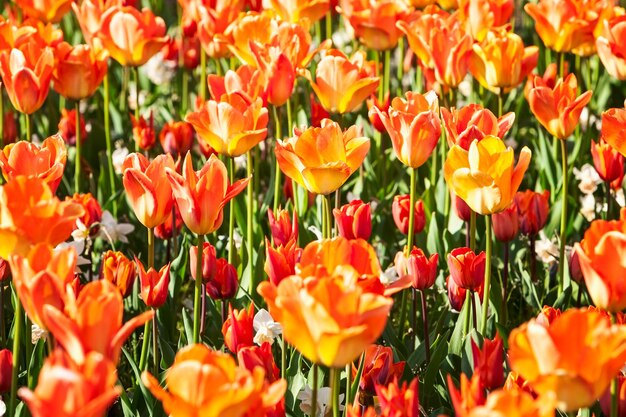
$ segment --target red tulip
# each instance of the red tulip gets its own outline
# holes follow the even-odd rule
[[[393,350],[389,347],[378,345],[370,345],[365,352],[364,360],[364,364],[359,385],[360,390],[365,394],[373,397],[376,393],[376,386],[386,386],[397,378],[401,378],[404,371],[405,365],[405,361],[395,362]],[[352,374],[354,378],[357,373],[357,368],[352,364]]]
[[[395,260],[396,268],[401,276],[409,275],[413,288],[419,290],[424,290],[433,286],[437,275],[438,254],[432,254],[429,259],[420,248],[414,247],[407,258],[402,251],[397,253]]]
[[[152,308],[157,309],[163,305],[167,299],[170,274],[170,264],[165,265],[158,271],[151,267],[146,271],[143,265],[139,259],[135,258],[135,261],[139,268],[139,276],[141,284],[141,297],[146,305]]]
[[[492,214],[493,229],[496,239],[501,242],[508,242],[512,240],[517,236],[519,229],[519,225],[518,210],[516,205],[512,204],[508,208],[501,212]]]
[[[401,233],[405,235],[408,234],[410,195],[396,195],[392,204],[392,213],[394,221]],[[415,202],[414,233],[419,233],[424,229],[426,220],[425,218],[423,202],[419,200]]]
[[[475,254],[470,248],[463,247],[454,249],[448,254],[447,261],[451,277],[459,287],[470,290],[475,291],[482,286],[484,280],[485,264],[485,260],[486,256],[484,252],[480,252],[479,254]]]
[[[372,229],[371,208],[369,203],[364,203],[360,200],[354,200],[348,204],[344,205],[339,209],[334,209],[333,213],[338,229],[339,235],[349,239],[361,239],[368,240],[371,234]]]
[[[222,332],[224,339],[224,343],[232,353],[237,353],[243,347],[253,346],[254,330],[253,326],[254,310],[254,305],[252,302],[248,310],[233,310],[232,305],[229,305],[229,312],[228,317],[223,324],[222,328]]]
[[[206,284],[206,293],[213,299],[218,299],[222,300],[231,298],[236,294],[239,284],[236,269],[223,258],[219,258],[216,262],[216,272],[214,278],[207,281]]]
[[[7,349],[0,350],[0,392],[9,392],[11,388],[12,377],[13,363],[13,356],[11,351]]]
[[[284,209],[280,209],[275,213],[269,208],[268,214],[270,229],[275,246],[286,245],[291,240],[297,240],[298,236],[298,217],[296,212],[294,211],[292,219],[290,219],[288,210]]]
[[[207,281],[215,279],[216,273],[216,263],[217,265],[216,251],[214,246],[207,242],[203,242],[202,267],[202,280]],[[189,260],[189,265],[197,265],[197,257],[198,249],[195,245],[190,247]],[[196,280],[196,267],[191,268],[191,274],[193,279]]]
[[[284,278],[295,274],[295,267],[302,253],[302,249],[298,247],[295,239],[290,240],[286,245],[280,245],[275,248],[271,246],[270,242],[266,238],[266,259],[264,269],[270,280],[274,285],[278,285]]]
[[[504,382],[503,355],[503,342],[497,333],[493,340],[488,339],[484,339],[482,347],[480,349],[472,338],[472,350],[474,369],[474,374],[478,374],[480,382],[483,386],[490,391],[499,388],[503,386]]]
[[[237,354],[237,357],[240,365],[252,372],[257,367],[262,367],[265,371],[265,375],[266,381],[270,384],[280,379],[280,372],[275,363],[272,351],[271,346],[268,342],[264,342],[260,347],[255,345],[239,347]]]

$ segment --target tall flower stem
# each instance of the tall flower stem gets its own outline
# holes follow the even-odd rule
[[[409,192],[410,196],[409,215],[409,223],[407,233],[407,245],[404,251],[407,258],[413,249],[414,235],[415,209],[417,168],[411,168],[410,173],[410,187]],[[412,318],[413,326],[413,336],[411,345],[414,346],[417,328],[416,329],[417,317],[417,310],[416,306],[417,302],[417,295],[416,291],[412,291],[413,301],[413,320]],[[401,310],[401,317],[400,315],[402,331],[405,320],[405,315],[407,310],[406,306],[408,302],[407,297],[409,296],[406,291],[402,291]]]
[[[139,367],[141,371],[145,370],[147,359],[150,340],[149,336],[150,332],[151,321],[147,321],[144,326],[144,329],[140,361]],[[148,254],[148,269],[154,268],[154,228],[147,228],[147,240],[148,246],[147,250]],[[155,361],[155,373],[157,370],[157,347],[156,340],[154,340],[154,333],[158,330],[153,328],[153,354]],[[157,326],[156,322],[152,325],[155,327]]]
[[[317,415],[317,407],[318,387],[319,371],[318,366],[317,364],[313,364],[313,383],[311,401],[312,401],[311,408],[311,415],[312,417],[316,417]]]
[[[470,242],[469,246],[472,251],[474,251],[476,247],[476,212],[470,209],[470,214],[469,235],[469,242]]]
[[[423,326],[424,338],[423,342],[425,346],[426,360],[426,364],[429,364],[430,360],[430,346],[429,333],[427,311],[427,307],[425,291],[420,289],[421,306],[422,320]]]
[[[501,87],[498,96],[498,117],[500,117],[503,115],[504,109],[504,93]]]
[[[139,75],[139,71],[138,67],[133,67],[134,76],[135,80],[135,111],[134,109],[136,123],[140,122],[139,121],[140,114],[139,95],[140,90]],[[135,141],[135,149],[138,153],[140,150],[139,145],[139,141]]]
[[[157,312],[153,307],[154,317],[154,322],[152,328],[153,355],[154,371],[154,375],[158,377],[159,371],[159,361],[158,338],[158,327],[157,316]]]
[[[197,244],[196,281],[195,279],[194,308],[194,317],[193,340],[194,344],[200,342],[200,337],[201,309],[200,302],[201,304],[202,282],[202,269],[203,247],[204,235],[198,235]]]
[[[281,173],[277,158],[276,157],[275,166],[275,177],[274,186],[273,205],[273,209],[275,213],[277,211],[280,204],[281,198],[280,190],[281,180]],[[276,106],[273,106],[273,116],[275,124],[275,137],[276,141],[282,136],[281,127],[280,119],[278,115],[278,110]]]
[[[75,148],[76,151],[75,156],[75,167],[74,188],[76,194],[80,192],[81,162],[81,143],[80,120],[80,100],[76,100],[75,103],[75,137],[76,141]]]
[[[504,242],[504,254],[503,259],[504,267],[502,277],[502,297],[501,316],[502,323],[506,324],[507,318],[507,307],[506,309],[507,301],[507,292],[509,269],[509,263],[510,247],[509,242]]]
[[[287,351],[286,353],[287,347],[286,342],[283,335],[282,334],[280,339],[281,341],[281,377],[286,379],[287,359]]]
[[[200,87],[199,95],[203,103],[206,99],[207,79],[207,73],[206,75],[207,67],[207,56],[205,50],[201,46],[200,51],[200,72],[201,70],[200,76],[199,89]],[[219,62],[218,65],[219,68]]]
[[[31,117],[29,114],[25,114],[26,135],[26,140],[27,142],[31,142],[32,138],[31,125]]]
[[[13,337],[13,362],[11,387],[8,416],[13,417],[15,414],[16,408],[18,380],[20,361],[20,351],[23,326],[23,319],[22,306],[19,298],[16,292],[14,294],[16,307],[14,316],[16,321],[14,334]]]
[[[565,140],[560,140],[561,148],[562,172],[562,209],[561,213],[560,236],[559,264],[558,273],[558,293],[560,294],[564,287],[565,257],[566,231],[567,225],[567,210],[568,188],[568,182],[567,173],[568,169],[566,144]]]
[[[485,271],[484,292],[482,306],[481,335],[485,336],[487,327],[487,319],[489,307],[491,277],[492,238],[492,223],[491,216],[487,215],[485,220],[486,230],[486,256]]]
[[[228,250],[228,263],[232,264],[234,260],[235,249],[234,240],[235,213],[235,204],[233,199],[229,203],[229,227]],[[230,157],[229,161],[228,169],[230,185],[234,182],[234,173],[235,169],[234,164],[234,158]]]
[[[254,186],[254,181],[249,181],[247,188],[247,245],[248,263],[251,275],[250,286],[251,284],[250,291],[253,294],[256,287],[256,275],[253,270],[254,266],[253,259],[253,220]],[[252,151],[247,151],[247,176],[250,178],[253,174]]]
[[[405,53],[404,41],[404,37],[401,37],[398,41],[398,46],[397,46],[399,53],[399,58],[396,75],[398,82],[397,92],[396,96],[402,96],[403,92],[403,86],[404,68],[403,64]]]
[[[115,195],[116,193],[115,173],[113,164],[112,153],[113,153],[110,126],[109,101],[109,78],[108,73],[104,78],[104,125],[106,146],[107,160],[111,195]],[[117,203],[113,199],[113,214],[117,214]]]
[[[323,211],[322,216],[322,237],[325,239],[330,239],[332,236],[332,227],[331,222],[332,224],[331,204],[329,195],[323,195],[322,208]]]
[[[150,336],[149,338],[150,328],[152,320],[148,320],[144,325],[144,330],[143,334],[142,347],[140,357],[139,368],[141,371],[145,370],[147,363],[146,365],[148,354]]]
[[[340,369],[336,368],[330,368],[331,395],[332,399],[331,400],[331,404],[333,417],[339,417],[340,413],[339,406],[340,400],[339,402],[340,388]]]
[[[467,336],[469,332],[471,313],[471,308],[470,304],[471,302],[470,300],[473,295],[471,290],[466,290],[466,297],[462,308],[465,312],[465,314],[463,326],[463,337]]]

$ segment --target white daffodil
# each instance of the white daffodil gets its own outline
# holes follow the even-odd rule
[[[272,345],[275,338],[279,336],[282,332],[282,326],[274,320],[268,311],[264,309],[260,309],[255,315],[253,321],[253,327],[256,333],[253,340],[255,344],[262,345],[265,341]]]
[[[596,215],[596,200],[593,194],[584,194],[580,199],[581,205],[580,212],[586,220],[590,222],[595,219]]]
[[[595,192],[599,184],[603,182],[602,180],[593,166],[587,163],[585,164],[579,169],[575,167],[573,171],[575,177],[579,182],[578,186],[581,192],[585,194],[591,194]]]
[[[322,387],[317,390],[317,404],[316,417],[326,417],[332,415],[331,407],[330,406],[332,398],[331,397],[332,392],[330,387]],[[296,398],[302,402],[300,402],[300,408],[306,415],[311,415],[312,409],[312,390],[307,384],[298,394]],[[340,412],[344,408],[342,404],[344,396],[344,394],[340,394],[339,399],[340,407],[339,405]]]
[[[71,236],[73,237],[74,241],[84,241],[89,238],[90,234],[90,230],[80,219],[76,219],[76,228],[73,232],[72,230]]]
[[[559,256],[559,248],[553,240],[547,238],[547,237],[543,231],[541,231],[538,239],[535,243],[535,251],[536,255],[543,263],[548,264],[553,264]]]
[[[80,266],[92,264],[86,257],[81,256],[85,249],[85,240],[80,241],[62,242],[54,248],[55,251],[59,251],[65,249],[69,247],[73,247],[78,255],[77,259],[76,268],[75,272],[80,273]]]
[[[118,241],[125,243],[129,243],[126,236],[134,231],[134,227],[132,224],[124,223],[118,223],[117,221],[110,212],[105,210],[102,215],[102,218],[100,224],[99,236],[105,238],[112,244]]]
[[[31,325],[31,341],[33,345],[37,343],[39,340],[43,338],[43,339],[47,338],[48,332],[40,327],[36,324]]]

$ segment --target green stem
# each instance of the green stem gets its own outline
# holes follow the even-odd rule
[[[157,312],[153,307],[154,316],[152,330],[153,355],[154,362],[154,376],[158,378],[159,372],[159,360],[158,337],[158,327],[157,316]]]
[[[403,92],[403,82],[402,82],[404,74],[404,67],[403,63],[404,57],[404,37],[401,37],[398,41],[399,59],[397,68],[396,77],[398,81],[398,85],[396,93],[397,96],[401,96]]]
[[[470,244],[470,248],[473,252],[474,251],[476,247],[476,212],[470,209],[470,228],[469,232],[470,234],[469,238]]]
[[[384,52],[384,93],[386,93],[390,92],[390,86],[391,82],[390,80],[391,58],[391,50],[389,49]]]
[[[346,398],[344,410],[344,416],[347,415],[347,410],[348,410],[350,406],[352,401],[351,392],[351,386],[352,366],[352,362],[351,362],[346,365],[345,369],[346,375],[346,391],[345,398]]]
[[[29,114],[25,114],[26,135],[26,140],[27,142],[31,142],[32,137],[31,126],[31,117]]]
[[[247,246],[248,262],[251,280],[250,281],[250,293],[253,294],[256,287],[256,275],[253,270],[254,266],[253,259],[253,225],[254,181],[249,181],[247,188]],[[247,176],[250,178],[253,174],[252,151],[247,151]]]
[[[326,13],[325,20],[326,39],[332,39],[332,11],[330,10]]]
[[[281,377],[285,379],[286,379],[287,357],[286,351],[287,347],[286,342],[284,338],[284,335],[281,335]]]
[[[147,229],[148,233],[148,268],[154,268],[154,228],[149,228]]]
[[[75,193],[80,193],[81,164],[81,143],[80,120],[80,101],[76,99],[75,104],[75,137],[76,141],[75,148],[76,151],[75,156],[75,170],[74,187]]]
[[[150,331],[151,319],[144,324],[144,329],[142,345],[139,366],[140,371],[144,371],[146,369],[149,343],[150,339],[149,335]]]
[[[14,317],[16,321],[14,334],[13,337],[13,363],[11,387],[10,398],[8,413],[8,417],[14,417],[17,405],[17,398],[16,396],[17,392],[20,361],[20,351],[23,326],[23,321],[22,306],[18,296],[15,292],[14,298],[16,304]]]
[[[498,117],[500,117],[503,115],[504,109],[504,93],[502,88],[500,88],[498,96]]]
[[[312,417],[316,417],[317,415],[317,407],[318,387],[319,371],[318,366],[317,364],[313,364],[313,383],[311,401],[312,401],[311,408],[311,415]]]
[[[470,297],[474,296],[473,295],[471,290],[466,290],[466,296],[463,307],[462,308],[465,312],[465,314],[463,326],[463,337],[467,336],[469,332],[471,312],[470,302]]]
[[[558,78],[562,78],[564,77],[565,67],[565,53],[559,51],[558,56],[558,69],[557,67],[558,73]]]
[[[188,94],[189,86],[189,75],[187,71],[183,69],[182,78],[182,84],[181,91],[182,89],[181,100],[181,117],[184,117],[186,115],[188,106],[188,100],[189,92]]]
[[[486,230],[486,257],[485,270],[484,293],[482,303],[481,335],[486,336],[487,323],[487,319],[489,307],[490,294],[491,274],[492,239],[492,233],[491,216],[487,215],[485,220]]]
[[[328,195],[323,195],[323,201],[322,208],[323,212],[322,221],[322,233],[324,239],[330,239],[332,236],[332,220],[330,196]]]
[[[195,287],[194,300],[194,317],[193,344],[201,342],[200,341],[201,308],[202,278],[202,269],[203,247],[204,235],[198,235],[197,246],[197,254]]]
[[[139,95],[140,90],[139,73],[138,67],[133,67],[134,76],[135,80],[135,111],[134,109],[136,123],[139,123],[140,114]],[[140,152],[139,141],[135,141],[135,151]]]
[[[424,338],[423,342],[425,346],[426,358],[426,364],[428,365],[430,362],[430,345],[428,324],[427,307],[426,299],[425,290],[420,290],[421,306],[422,320],[423,326]],[[416,292],[414,295],[416,296]]]
[[[235,215],[235,207],[234,200],[229,201],[229,222],[228,259],[228,264],[233,264],[235,251],[234,237]],[[234,158],[230,157],[228,166],[229,178],[230,184],[234,183],[234,173],[235,169],[234,164]]]
[[[332,396],[331,403],[332,413],[333,417],[339,417],[339,406],[340,384],[340,370],[337,368],[330,368],[331,390],[331,398]]]
[[[115,173],[113,164],[112,153],[113,153],[110,126],[109,101],[109,78],[108,73],[104,78],[104,124],[107,158],[111,195],[116,195],[116,190]],[[113,214],[117,215],[117,204],[115,200],[113,200]]]
[[[273,208],[275,213],[277,211],[280,204],[281,198],[281,192],[280,188],[281,182],[281,171],[276,157],[275,166],[275,178],[274,185]],[[281,126],[280,119],[278,115],[278,111],[276,106],[272,106],[275,125],[275,136],[276,142],[281,136]],[[295,194],[295,187],[294,192]],[[295,203],[295,197],[294,200]]]
[[[411,168],[410,175],[410,191],[409,222],[407,233],[407,246],[405,250],[405,255],[408,256],[413,249],[414,235],[415,210],[416,190],[416,186],[417,168]]]
[[[207,58],[206,53],[203,48],[200,48],[200,70],[201,70],[199,87],[200,87],[199,95],[203,103],[206,99],[207,79],[206,69],[207,63]]]
[[[568,171],[567,154],[566,143],[564,139],[563,140],[555,139],[560,141],[561,147],[562,171],[562,209],[561,213],[560,236],[559,264],[558,273],[558,293],[560,294],[564,287],[565,257],[566,230],[567,226],[567,217],[568,181],[567,175]]]

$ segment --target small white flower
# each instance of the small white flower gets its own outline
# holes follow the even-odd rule
[[[55,251],[59,251],[65,249],[69,247],[73,247],[78,255],[77,259],[76,268],[76,272],[79,274],[80,270],[79,266],[88,265],[92,262],[82,256],[85,249],[85,240],[81,241],[63,242],[58,245],[54,248]]]
[[[112,153],[112,161],[114,168],[116,174],[123,174],[123,163],[126,157],[130,153],[127,147],[120,147],[115,149]]]
[[[333,43],[334,47],[338,49],[342,49],[350,44],[353,38],[347,30],[343,29],[338,30],[334,31],[331,38]]]
[[[264,309],[260,309],[255,315],[253,321],[253,327],[256,332],[253,340],[256,344],[261,345],[266,342],[273,344],[275,338],[279,336],[282,332],[282,326],[274,320],[268,311]]]
[[[472,92],[472,81],[466,77],[458,86],[458,91],[465,97],[470,97],[470,96]]]
[[[137,101],[136,85],[134,82],[128,84],[128,106],[130,110],[135,110]],[[147,96],[147,92],[140,90],[138,99],[140,108],[144,105]]]
[[[382,284],[386,287],[390,285],[399,280],[399,277],[394,265],[389,266],[380,277],[380,280]]]
[[[330,387],[322,387],[317,390],[317,404],[316,417],[326,417],[332,415],[332,413],[330,405],[332,400],[331,396],[332,392]],[[296,398],[302,402],[300,402],[300,408],[305,414],[310,415],[312,411],[312,390],[307,384],[298,394]],[[340,406],[339,407],[340,411],[344,409],[343,403],[344,394],[340,394],[339,399]]]
[[[240,250],[242,246],[243,238],[242,236],[237,229],[234,230],[233,239],[235,247],[238,251]]]
[[[553,240],[548,239],[544,232],[542,230],[539,235],[540,239],[535,242],[535,251],[536,255],[543,263],[550,264],[554,263],[559,255],[559,248]]]
[[[593,194],[584,194],[580,199],[581,205],[580,212],[586,220],[590,222],[595,219],[596,215],[596,200]]]
[[[7,408],[6,405],[2,399],[0,399],[0,416],[4,416],[6,413]]]
[[[89,228],[79,219],[77,219],[76,222],[76,228],[73,232],[72,230],[71,236],[73,237],[74,241],[84,241],[89,238],[90,232]]]
[[[583,165],[580,169],[574,168],[573,172],[575,177],[579,182],[579,188],[582,193],[586,194],[590,194],[596,192],[597,186],[603,182],[602,180],[593,166],[587,163]]]
[[[107,239],[112,244],[118,241],[125,243],[129,243],[126,236],[134,231],[134,227],[132,224],[122,223],[118,223],[109,211],[105,210],[102,215],[102,218],[100,222],[101,227],[98,236]]]
[[[47,338],[48,332],[45,330],[41,328],[36,324],[31,325],[31,340],[32,344],[36,344],[39,340],[43,338]]]
[[[617,203],[620,207],[624,207],[626,204],[626,200],[624,192],[625,191],[621,188],[614,192],[614,197]]]
[[[165,60],[162,53],[160,51],[147,61],[145,65],[141,67],[142,71],[148,78],[153,83],[157,85],[161,85],[169,83],[172,80],[176,73],[176,62],[169,60]]]

